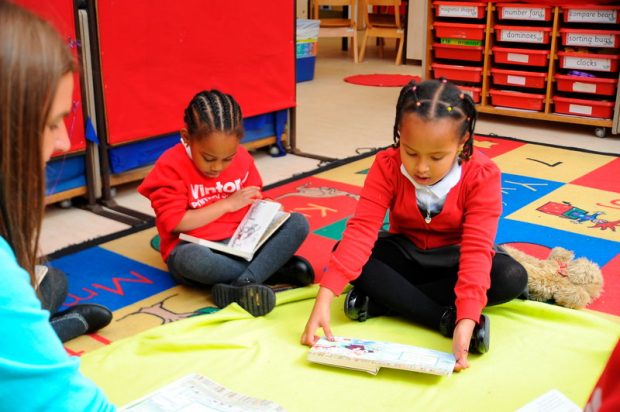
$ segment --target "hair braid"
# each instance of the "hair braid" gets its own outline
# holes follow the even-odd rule
[[[401,89],[396,107],[395,125],[393,129],[394,147],[398,147],[400,142],[400,125],[405,114],[414,113],[426,120],[436,120],[447,118],[460,122],[459,133],[459,138],[468,134],[468,138],[464,144],[462,153],[460,155],[461,159],[467,160],[473,154],[473,139],[477,113],[474,102],[470,96],[464,93],[455,85],[442,78],[438,80],[428,80],[420,83],[410,82]]]
[[[204,90],[195,95],[188,106],[185,110],[184,119],[190,137],[205,137],[214,132],[222,132],[236,135],[241,139],[243,136],[242,113],[239,105],[232,96],[221,92],[218,90]]]

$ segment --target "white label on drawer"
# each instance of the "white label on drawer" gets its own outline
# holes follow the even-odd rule
[[[514,42],[537,43],[544,43],[544,33],[541,31],[529,31],[509,30],[501,30],[501,41]]]
[[[504,19],[516,19],[536,21],[545,21],[545,8],[534,8],[512,7],[503,7],[501,17]]]
[[[463,93],[469,95],[472,99],[474,98],[474,94],[473,91],[469,90],[462,90]]]
[[[586,106],[573,104],[569,104],[569,112],[571,113],[587,115],[591,115],[592,113],[592,107],[590,106]]]
[[[575,46],[598,47],[611,48],[615,47],[615,42],[616,36],[612,34],[587,34],[571,33],[567,33],[566,38],[566,45]]]
[[[515,53],[508,53],[507,56],[507,60],[511,62],[528,63],[529,61],[529,55],[525,54]]]
[[[576,9],[569,9],[568,12],[567,22],[587,22],[610,23],[616,23],[617,17],[617,10],[598,10]]]
[[[597,93],[596,92],[596,84],[594,83],[590,83],[574,82],[572,86],[572,91],[577,92]]]
[[[518,76],[508,75],[507,78],[507,82],[508,84],[521,85],[525,85],[526,83],[526,78],[523,76]]]
[[[453,17],[474,18],[478,18],[478,6],[459,6],[439,5],[439,16],[444,17]]]
[[[581,69],[599,71],[603,71],[607,72],[611,71],[611,59],[599,58],[589,58],[573,56],[564,56],[564,68],[573,69]]]

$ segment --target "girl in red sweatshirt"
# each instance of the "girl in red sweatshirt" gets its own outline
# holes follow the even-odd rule
[[[197,286],[212,286],[213,302],[221,308],[235,301],[254,316],[264,315],[275,307],[275,295],[271,288],[262,284],[268,279],[304,285],[314,282],[313,269],[306,260],[293,255],[309,232],[308,223],[301,214],[293,213],[259,250],[249,262],[194,243],[180,241],[179,234],[184,233],[207,240],[224,241],[231,237],[253,201],[261,198],[262,180],[251,156],[243,146],[239,144],[244,134],[241,109],[233,97],[215,90],[201,92],[194,96],[184,113],[185,127],[180,131],[182,142],[169,149],[159,158],[154,167],[138,188],[139,192],[150,200],[156,215],[156,224],[160,237],[160,252],[174,278],[181,283]]]
[[[446,80],[430,80],[418,84],[411,82],[402,89],[397,103],[393,146],[378,153],[366,179],[354,216],[349,220],[341,241],[333,253],[321,283],[314,307],[301,339],[304,344],[311,345],[319,338],[315,334],[320,326],[328,338],[333,337],[330,327],[330,304],[349,282],[354,285],[345,298],[345,313],[352,319],[363,321],[369,317],[385,314],[395,314],[434,329],[453,340],[453,351],[457,361],[456,370],[468,367],[468,351],[483,353],[489,349],[490,321],[481,311],[486,306],[507,302],[523,293],[527,285],[527,273],[521,265],[493,244],[501,211],[501,182],[499,168],[483,154],[473,150],[473,137],[477,113],[472,99]],[[379,232],[388,209],[390,224],[389,234]]]

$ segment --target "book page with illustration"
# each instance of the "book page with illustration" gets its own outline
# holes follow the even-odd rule
[[[440,375],[449,375],[453,372],[455,364],[454,354],[409,345],[387,342],[341,337],[334,337],[334,341],[330,341],[323,337],[308,352],[308,360],[318,363],[364,371],[375,374],[383,367]]]
[[[219,241],[214,241],[203,239],[183,233],[180,234],[179,239],[186,241],[196,243],[209,248],[243,258],[250,261],[255,253],[269,238],[289,217],[290,213],[282,211],[279,203],[266,200],[259,200],[254,202],[240,223],[232,237],[227,242]]]
[[[233,391],[212,381],[205,377],[197,374],[192,374],[175,381],[131,403],[120,409],[121,412],[176,412],[181,411],[204,412],[285,412],[284,408],[273,402],[244,395]]]

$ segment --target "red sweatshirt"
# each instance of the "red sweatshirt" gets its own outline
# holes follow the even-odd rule
[[[179,241],[178,235],[172,231],[181,221],[187,210],[205,207],[225,198],[244,187],[253,186],[262,187],[262,180],[251,156],[243,146],[239,145],[237,152],[230,164],[217,178],[209,178],[199,171],[187,154],[184,146],[180,143],[164,152],[138,188],[139,193],[148,198],[156,214],[156,224],[160,237],[160,252],[165,262],[170,253]],[[208,240],[220,240],[230,238],[247,211],[249,206],[232,213],[228,213],[202,227],[192,230],[188,234]]]
[[[348,282],[357,278],[370,255],[387,210],[390,210],[390,232],[406,235],[419,249],[429,249],[458,244],[461,251],[458,278],[455,288],[456,298],[457,320],[468,318],[477,321],[487,301],[486,292],[490,285],[490,273],[494,242],[501,210],[501,176],[498,167],[482,153],[475,152],[469,161],[463,161],[461,179],[448,193],[442,211],[427,225],[417,205],[415,187],[400,171],[401,162],[399,149],[389,148],[378,153],[367,177],[353,217],[349,220],[340,245],[332,255],[326,272],[320,283],[339,295]]]

